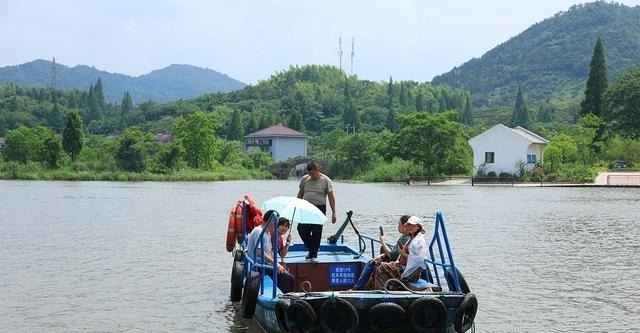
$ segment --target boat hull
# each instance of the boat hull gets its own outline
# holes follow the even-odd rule
[[[255,319],[266,332],[290,332],[293,326],[302,326],[299,331],[308,332],[321,332],[323,327],[332,327],[330,331],[367,332],[383,331],[392,328],[394,332],[415,332],[419,331],[438,332],[455,332],[455,322],[461,311],[460,306],[467,295],[459,294],[429,293],[419,294],[408,292],[399,292],[395,294],[390,294],[383,292],[337,292],[333,293],[312,293],[307,296],[303,294],[291,295],[280,295],[275,298],[260,296],[256,305]],[[355,316],[346,309],[338,310],[353,318],[345,323],[344,320],[323,310],[323,306],[337,299],[344,300],[350,304],[355,311]],[[305,302],[309,305],[315,315],[315,321],[309,320],[309,316],[292,315],[286,308],[278,313],[283,304],[290,306],[293,300]],[[443,313],[430,309],[423,309],[412,308],[413,304],[426,299],[437,299],[445,305],[447,311]],[[389,318],[381,318],[379,311],[374,310],[381,304],[388,308],[395,309],[402,314]],[[431,331],[442,319],[446,323],[439,329]],[[433,318],[444,314],[445,318]]]

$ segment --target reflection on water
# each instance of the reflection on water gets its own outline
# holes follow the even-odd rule
[[[98,331],[120,332],[177,331],[210,332],[261,332],[254,322],[241,317],[238,305],[228,301],[231,258],[224,248],[227,220],[232,204],[246,193],[260,203],[275,195],[296,195],[297,181],[282,181],[178,183],[40,182],[0,181],[0,319],[0,332],[75,332]],[[335,183],[339,217],[349,210],[354,210],[354,222],[362,233],[376,234],[379,225],[391,232],[400,214],[417,214],[431,222],[436,211],[444,213],[458,265],[480,302],[476,326],[478,332],[635,332],[640,313],[640,294],[636,285],[640,278],[640,213],[638,207],[640,192],[636,189],[406,186],[398,184]],[[337,230],[338,224],[325,226],[325,238]],[[354,240],[347,228],[346,239]]]

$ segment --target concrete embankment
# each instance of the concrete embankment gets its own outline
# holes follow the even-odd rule
[[[428,181],[411,181],[410,185],[427,186],[442,186],[440,185],[459,186],[527,186],[532,187],[536,186],[551,187],[578,187],[582,186],[586,187],[591,186],[604,187],[608,186],[615,187],[640,187],[640,171],[635,172],[631,171],[627,172],[623,171],[615,171],[613,172],[600,172],[593,183],[575,184],[561,183],[546,183],[548,182],[538,183],[533,182],[531,183],[510,183],[506,182],[496,183],[485,182],[473,183],[470,178],[461,178],[444,180],[427,182]]]
[[[615,172],[600,172],[596,178],[594,182],[595,185],[607,186],[640,186],[640,172],[631,172],[617,171]]]

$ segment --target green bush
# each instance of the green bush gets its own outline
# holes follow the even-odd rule
[[[404,182],[408,174],[413,176],[421,174],[421,168],[412,162],[399,159],[394,159],[391,164],[383,163],[379,163],[375,165],[373,169],[353,177],[357,180],[367,182]]]
[[[499,174],[499,178],[502,180],[510,180],[513,176],[513,175],[507,172],[502,172]]]

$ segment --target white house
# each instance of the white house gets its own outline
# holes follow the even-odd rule
[[[290,158],[307,155],[307,136],[303,133],[297,131],[282,125],[278,124],[244,136],[245,151],[250,152],[255,150],[259,150],[270,153],[273,158],[276,162],[284,161]]]
[[[486,173],[493,171],[498,175],[502,172],[506,172],[511,174],[518,173],[519,169],[518,165],[521,164],[528,170],[532,169],[536,163],[543,161],[543,152],[549,141],[526,129],[519,126],[514,128],[510,128],[502,124],[498,124],[467,141],[472,148],[474,157],[474,175],[481,169]]]

